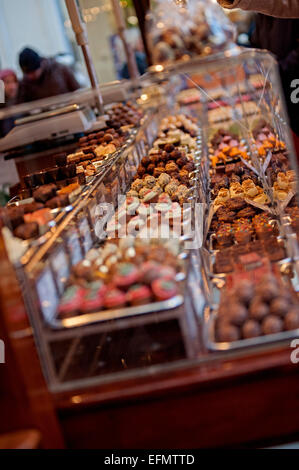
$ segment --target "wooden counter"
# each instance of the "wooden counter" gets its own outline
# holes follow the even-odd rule
[[[290,363],[290,350],[285,349],[231,361],[224,361],[215,365],[196,366],[150,377],[128,380],[112,384],[99,386],[92,389],[60,394],[54,397],[55,406],[59,413],[59,419],[67,445],[72,448],[84,447],[123,448],[192,448],[220,446],[250,446],[270,444],[274,442],[286,442],[299,436],[299,366]]]
[[[0,239],[0,261],[2,277],[0,285],[0,337],[5,341],[6,363],[0,365],[1,391],[0,411],[1,415],[0,433],[10,432],[28,428],[39,430],[42,436],[42,448],[60,448],[65,446],[71,448],[193,448],[221,446],[257,446],[290,441],[299,437],[299,364],[292,364],[290,358],[292,348],[286,348],[235,358],[230,358],[199,364],[191,364],[187,367],[160,372],[154,375],[146,375],[76,391],[53,394],[49,393],[42,373],[32,332],[25,311],[15,273],[5,254],[3,244]]]

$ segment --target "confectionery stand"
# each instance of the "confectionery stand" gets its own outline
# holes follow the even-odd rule
[[[73,116],[72,139],[60,140],[58,148],[47,144],[45,163],[41,146],[26,158],[22,150],[8,149],[5,158],[15,158],[21,183],[2,215],[0,306],[0,332],[5,344],[5,365],[0,365],[2,389],[0,432],[31,428],[39,429],[43,448],[148,448],[257,447],[296,440],[299,432],[299,388],[296,349],[299,343],[297,205],[297,164],[286,116],[275,60],[266,52],[230,46],[207,56],[155,66],[135,84],[113,84],[102,89],[107,122],[92,115],[92,90],[85,101],[77,92],[64,101],[65,116]],[[157,203],[160,222],[164,207],[173,228],[178,214],[179,236],[155,234],[141,236],[150,225],[149,203]],[[74,120],[83,119],[81,113],[90,120],[80,133]],[[114,214],[123,215],[128,232],[120,233],[122,225]],[[124,121],[128,111],[132,121]]]

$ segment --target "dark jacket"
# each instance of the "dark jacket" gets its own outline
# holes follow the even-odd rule
[[[147,68],[147,63],[145,54],[141,52],[137,51],[136,53],[135,51],[135,56],[138,69],[140,75],[142,75],[146,72]],[[121,73],[121,78],[126,79],[130,79],[130,75],[128,65],[129,64],[125,63],[122,68]]]
[[[10,131],[14,126],[15,117],[10,117],[12,118],[8,118],[1,120],[0,121],[0,138],[2,138],[10,132]],[[2,104],[0,104],[0,109],[2,112],[6,108],[15,104],[16,104],[15,101],[7,101],[6,103]]]
[[[45,98],[70,92],[77,90],[80,86],[69,67],[60,64],[53,59],[43,59],[42,66],[43,72],[39,79],[35,81],[31,81],[24,77],[20,84],[18,101],[19,103],[32,101]]]
[[[294,89],[290,87],[292,81],[299,78],[299,19],[286,19],[274,18],[266,15],[258,14],[256,17],[256,27],[251,39],[252,46],[263,49],[267,49],[275,55],[279,64],[281,79],[292,129],[299,136],[299,104],[292,103],[291,98],[291,94]]]

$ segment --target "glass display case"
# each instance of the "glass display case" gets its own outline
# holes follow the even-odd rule
[[[19,254],[13,258],[21,286],[45,377],[51,391],[56,392],[80,388],[135,376],[152,376],[158,371],[180,369],[196,364],[216,363],[224,357],[234,358],[286,344],[299,335],[298,290],[298,247],[297,164],[283,101],[276,63],[266,52],[231,47],[216,55],[170,65],[156,65],[140,82],[141,89],[131,96],[144,110],[143,118],[127,129],[118,148],[104,156],[95,174],[87,177],[65,206],[53,209],[51,219],[43,233],[22,241],[17,237],[11,214],[7,214],[5,233],[8,250]],[[81,136],[81,149],[73,150],[73,156],[89,145],[88,135],[96,133],[87,129]],[[172,233],[162,234],[164,210]],[[25,203],[19,193],[11,204],[20,208]],[[157,231],[151,232],[154,213],[158,215]],[[178,218],[179,236],[173,229]],[[121,215],[126,230],[122,233]]]

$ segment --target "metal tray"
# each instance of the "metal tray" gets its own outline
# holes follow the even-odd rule
[[[206,347],[211,351],[218,352],[233,351],[246,348],[251,348],[268,345],[276,343],[284,343],[289,346],[292,339],[299,338],[299,329],[268,335],[261,336],[256,338],[244,339],[233,342],[216,342],[215,337],[215,322],[217,316],[214,309],[208,306],[206,306],[204,314],[204,339]]]
[[[124,318],[143,315],[143,314],[159,312],[176,308],[180,306],[184,303],[184,299],[183,295],[178,295],[166,301],[157,302],[135,307],[129,307],[116,310],[105,310],[98,312],[80,315],[61,320],[55,319],[47,323],[53,329],[67,329],[89,325],[93,323],[108,322],[106,321],[117,320]]]

